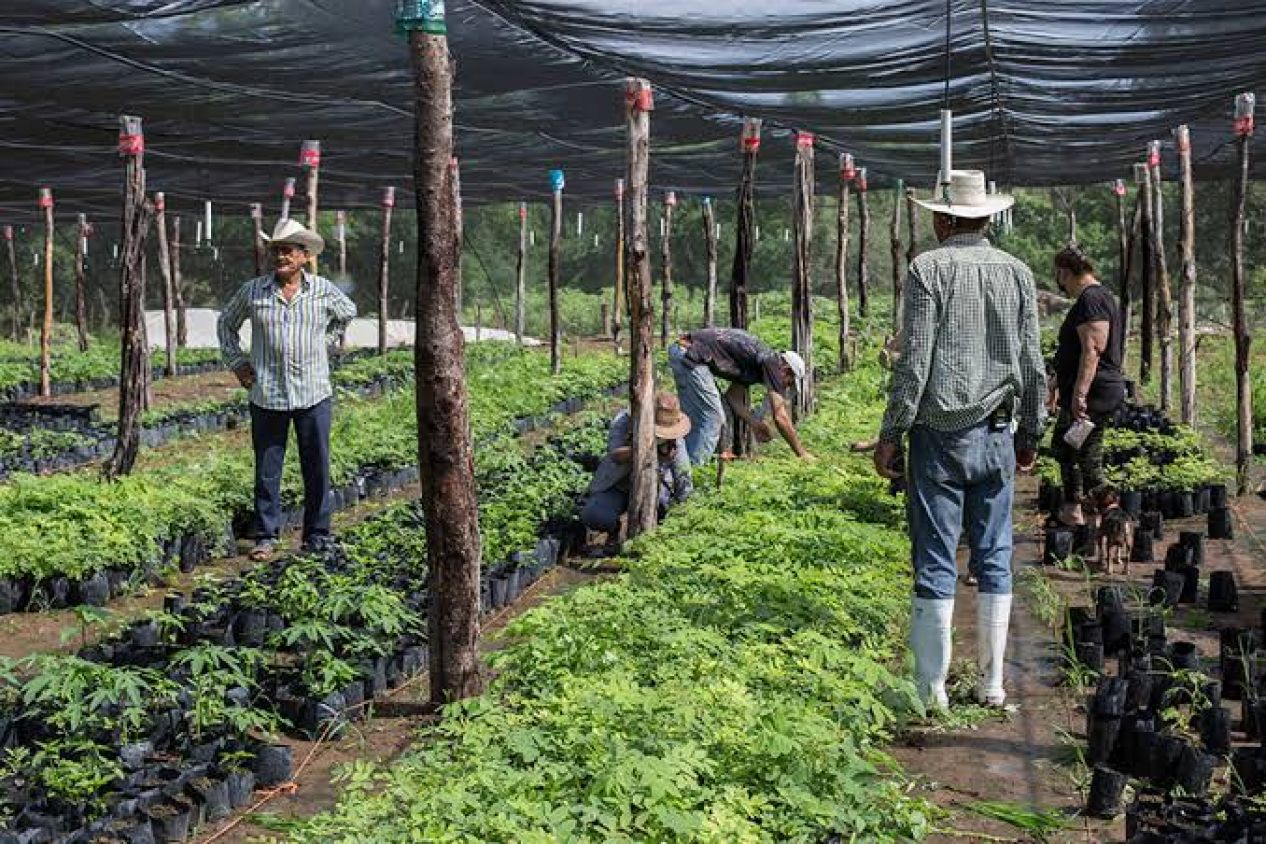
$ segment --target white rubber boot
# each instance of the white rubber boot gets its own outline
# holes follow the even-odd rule
[[[978,703],[992,707],[1002,707],[1007,696],[1003,686],[1003,671],[1012,599],[1012,594],[982,594],[977,597],[977,635],[980,676],[977,688]]]
[[[954,599],[929,599],[913,597],[912,604],[911,644],[915,658],[916,680],[920,697],[929,709],[948,709],[949,703],[945,685],[950,665],[952,646],[951,636]]]

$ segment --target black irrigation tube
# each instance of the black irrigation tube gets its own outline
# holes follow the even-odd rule
[[[0,842],[93,841],[103,835],[127,842],[180,841],[202,824],[216,822],[251,804],[254,788],[277,786],[291,779],[294,760],[290,745],[260,741],[225,730],[197,737],[179,735],[193,701],[187,690],[176,710],[153,713],[147,739],[120,748],[119,756],[127,773],[106,818],[88,822],[76,807],[24,806],[6,830],[0,825]],[[100,664],[152,667],[174,677],[169,661],[179,650],[202,643],[263,647],[268,634],[286,629],[287,620],[275,611],[240,603],[237,598],[247,577],[256,576],[275,583],[294,558],[261,566],[220,586],[222,598],[213,611],[206,608],[207,589],[195,590],[191,606],[180,592],[167,595],[164,613],[184,621],[173,645],[161,645],[159,625],[153,618],[135,622],[122,633],[81,650],[78,656]],[[245,687],[228,691],[231,705],[269,708],[289,721],[301,737],[323,739],[368,713],[367,704],[427,669],[429,653],[425,639],[408,633],[391,642],[382,655],[359,661],[357,677],[335,692],[319,697],[295,686],[283,670],[269,669],[254,694]],[[552,533],[565,518],[558,513],[541,525],[541,535],[533,550],[512,554],[505,563],[485,568],[481,574],[481,611],[486,616],[515,602],[567,554],[567,529]],[[45,728],[40,722],[0,711],[0,746],[30,745]],[[403,589],[407,608],[424,617],[428,602],[425,586],[415,589],[400,571],[391,585]],[[578,411],[586,402],[573,398],[556,404],[550,414],[515,423],[520,432],[542,425],[555,416]],[[338,573],[343,563],[334,549],[322,558],[327,571]],[[419,529],[422,518],[415,513],[411,517]],[[575,520],[575,503],[567,517]]]

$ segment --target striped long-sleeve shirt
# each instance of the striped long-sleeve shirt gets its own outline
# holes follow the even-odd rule
[[[242,323],[249,319],[251,323],[250,361],[257,377],[250,393],[250,401],[260,407],[272,410],[297,410],[312,407],[332,395],[327,347],[356,315],[356,305],[327,279],[304,272],[300,288],[287,303],[273,274],[245,282],[222,311],[217,326],[222,358],[229,369],[236,369],[249,360],[241,348],[238,333]]]
[[[940,247],[921,254],[911,263],[903,296],[902,353],[892,376],[889,399],[880,434],[881,441],[896,442],[916,423],[941,431],[957,431],[983,422],[997,407],[1018,401],[1017,446],[1034,448],[1045,427],[1045,370],[1040,347],[1035,282],[1031,271],[1021,261],[994,247],[980,234],[962,234],[949,237]]]

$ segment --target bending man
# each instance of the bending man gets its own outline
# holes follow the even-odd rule
[[[327,543],[330,532],[329,440],[332,412],[332,394],[327,345],[335,341],[357,312],[353,302],[325,278],[308,273],[304,266],[325,247],[320,235],[291,220],[282,220],[268,240],[274,261],[274,273],[245,282],[219,315],[218,332],[223,360],[250,394],[251,431],[255,462],[254,500],[257,523],[256,543],[250,558],[259,561],[271,559],[281,528],[281,480],[290,425],[295,429],[304,486],[303,549],[312,551]],[[248,318],[251,323],[250,359],[241,351],[238,330]]]
[[[951,658],[951,631],[957,579],[956,550],[964,524],[980,587],[977,600],[978,700],[997,707],[1004,703],[1003,665],[1012,597],[1012,508],[1015,470],[1030,470],[1036,459],[1036,445],[1044,427],[1044,368],[1040,347],[1035,285],[1032,273],[1022,262],[990,245],[984,234],[990,217],[1012,205],[1011,197],[986,194],[984,173],[954,170],[946,197],[918,203],[934,212],[934,231],[941,245],[918,256],[911,265],[904,291],[903,348],[892,377],[889,401],[873,458],[879,475],[896,478],[893,464],[902,437],[908,433],[908,516],[913,548],[914,588],[911,635],[919,692],[930,707],[948,707],[945,683]]]
[[[805,362],[795,351],[776,352],[752,334],[736,328],[708,328],[684,334],[668,351],[669,362],[683,409],[692,422],[692,430],[685,440],[690,459],[695,465],[707,462],[715,451],[726,419],[716,377],[731,382],[724,396],[735,415],[750,424],[758,441],[767,442],[773,437],[770,426],[743,397],[743,389],[762,384],[767,388],[767,401],[774,425],[795,453],[802,458],[811,457],[798,438],[787,402],[788,393],[805,375]]]

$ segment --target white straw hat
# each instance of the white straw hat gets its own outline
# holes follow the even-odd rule
[[[318,234],[310,230],[294,220],[285,219],[278,222],[271,236],[261,233],[260,238],[266,244],[271,245],[288,244],[298,246],[314,257],[320,254],[324,248],[324,239]]]
[[[939,185],[932,198],[924,200],[916,199],[917,204],[932,211],[960,218],[977,219],[992,216],[1014,205],[1013,197],[1001,194],[991,194],[987,192],[985,174],[978,170],[952,170],[950,183],[948,187],[948,200]]]

